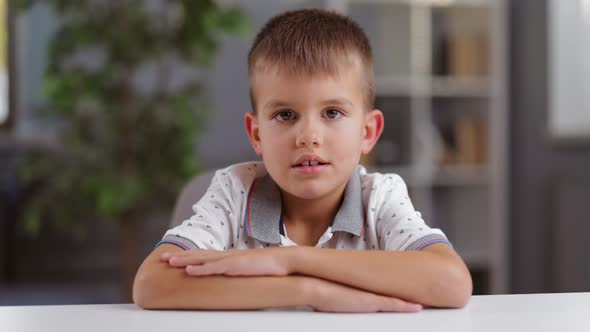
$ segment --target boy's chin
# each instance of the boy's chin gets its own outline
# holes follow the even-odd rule
[[[287,190],[291,195],[301,199],[306,199],[311,200],[316,199],[320,199],[326,196],[332,192],[327,188],[320,188],[313,186],[307,186],[303,185],[296,188],[290,188],[290,190]]]

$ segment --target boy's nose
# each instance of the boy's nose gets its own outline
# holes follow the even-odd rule
[[[296,138],[296,145],[298,148],[307,147],[318,147],[322,144],[321,139],[319,133],[316,131],[307,130],[303,130]]]

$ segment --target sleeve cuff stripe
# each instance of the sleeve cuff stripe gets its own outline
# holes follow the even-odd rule
[[[190,249],[188,246],[180,242],[175,241],[171,240],[163,240],[157,243],[156,248],[160,246],[160,245],[165,243],[168,244],[176,245],[177,246],[184,250],[186,250]]]
[[[433,244],[438,243],[444,243],[448,245],[452,248],[453,248],[452,244],[449,241],[441,239],[434,239],[424,243],[415,249],[417,250],[421,250]]]
[[[170,241],[174,243],[178,243],[185,247],[187,248],[185,249],[198,249],[198,247],[192,240],[188,239],[188,238],[173,234],[171,234],[166,236],[161,240],[164,241]]]

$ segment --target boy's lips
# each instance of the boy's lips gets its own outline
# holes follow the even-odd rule
[[[328,162],[316,155],[310,154],[307,154],[300,156],[292,166],[293,169],[302,174],[315,174],[321,172],[329,166],[329,162]]]
[[[303,174],[315,174],[319,173],[323,171],[328,167],[329,167],[329,164],[316,164],[318,165],[300,166],[293,166],[292,169],[293,169],[297,172]]]
[[[329,162],[325,161],[325,160],[318,156],[313,154],[304,154],[297,158],[295,162],[293,163],[292,167],[305,166],[313,166],[318,165],[329,164]]]

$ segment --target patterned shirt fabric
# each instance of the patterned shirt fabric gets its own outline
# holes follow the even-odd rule
[[[216,172],[206,193],[193,207],[194,215],[177,226],[167,231],[162,240],[157,244],[168,243],[187,249],[211,249],[216,250],[239,249],[250,249],[277,246],[297,246],[290,238],[283,222],[279,188],[266,171],[262,162],[249,162],[232,165]],[[332,223],[320,238],[316,246],[322,248],[366,250],[388,250],[393,251],[420,250],[434,243],[445,243],[452,246],[441,230],[429,227],[414,208],[409,198],[406,185],[400,176],[395,174],[368,173],[363,166],[358,166],[346,186],[343,201]]]

